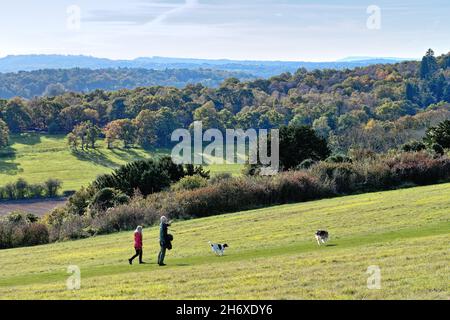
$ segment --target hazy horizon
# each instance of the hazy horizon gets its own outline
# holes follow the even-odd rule
[[[390,57],[410,59],[420,58],[428,48],[433,48],[437,54],[449,53],[450,49],[447,43],[450,32],[450,20],[446,18],[450,8],[450,2],[442,0],[432,0],[427,2],[399,0],[395,1],[382,0],[372,1],[343,0],[338,4],[331,0],[249,0],[244,2],[237,0],[130,0],[125,3],[118,0],[73,0],[49,1],[16,0],[3,2],[0,6],[3,14],[0,23],[1,29],[9,31],[0,33],[0,57],[11,55],[44,54],[83,55],[116,60],[129,60],[141,57],[166,57],[170,58],[324,62],[334,61],[353,56]]]
[[[278,62],[305,62],[318,63],[325,62],[323,63],[332,62],[347,62],[368,60],[377,59],[395,60],[399,59],[404,60],[418,60],[423,56],[413,57],[396,57],[374,56],[366,56],[362,57],[356,56],[352,56],[344,57],[333,60],[318,60],[314,61],[310,60],[291,60],[269,59],[232,59],[224,57],[222,58],[208,58],[196,57],[174,56],[140,56],[132,58],[127,59],[115,58],[111,58],[105,57],[86,54],[71,54],[49,53],[34,53],[22,54],[18,54],[4,55],[0,55],[0,59],[12,56],[20,57],[21,56],[48,56],[85,57],[99,59],[107,59],[113,61],[131,61],[142,58],[150,59],[154,58],[173,59],[200,60],[223,61],[239,61],[246,62],[244,61]]]

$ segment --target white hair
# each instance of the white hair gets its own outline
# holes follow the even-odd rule
[[[138,226],[135,231],[135,233],[142,233],[143,226],[142,228],[142,226]]]
[[[165,216],[161,216],[160,220],[162,224],[163,223],[167,223],[168,221],[167,217]]]

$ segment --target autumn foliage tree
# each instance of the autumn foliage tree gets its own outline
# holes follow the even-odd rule
[[[67,137],[69,146],[74,149],[77,149],[78,146],[81,145],[81,149],[83,150],[91,148],[91,149],[95,149],[95,145],[98,138],[101,132],[100,128],[90,122],[83,122],[75,127],[72,131]]]
[[[109,149],[114,148],[114,142],[117,140],[121,140],[123,143],[125,148],[129,148],[133,144],[136,142],[137,136],[137,128],[133,120],[127,119],[122,119],[120,120],[116,120],[111,122],[105,127],[104,131],[105,135],[105,139]]]

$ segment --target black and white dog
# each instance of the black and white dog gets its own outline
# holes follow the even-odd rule
[[[315,233],[315,237],[319,246],[320,246],[322,242],[324,245],[327,240],[328,242],[329,234],[327,231],[323,230],[319,230]]]
[[[209,242],[208,242],[211,247],[212,251],[218,256],[223,256],[224,254],[225,248],[226,248],[230,247],[226,244],[216,244]]]

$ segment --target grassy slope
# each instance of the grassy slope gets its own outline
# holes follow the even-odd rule
[[[167,262],[169,266],[163,269],[155,265],[158,231],[155,227],[145,230],[145,258],[150,264],[128,266],[126,260],[132,253],[132,233],[128,232],[71,242],[60,243],[44,246],[0,251],[0,298],[39,299],[45,298],[82,299],[100,298],[104,299],[193,298],[220,299],[225,298],[304,299],[321,298],[368,299],[391,298],[448,299],[450,295],[448,281],[450,275],[448,250],[450,225],[450,183],[432,186],[330,199],[300,204],[287,205],[209,218],[174,223],[172,230],[175,237],[174,250],[168,254]],[[82,288],[78,291],[66,291],[67,265],[77,265],[81,268]],[[366,285],[368,276],[365,272],[370,265],[379,265],[382,275],[382,290],[369,290]],[[214,257],[207,246],[207,240],[228,242],[230,247],[225,257]],[[330,246],[318,247],[313,238],[314,231],[320,228],[329,229],[331,236]]]
[[[90,182],[95,179],[97,175],[109,172],[118,166],[137,159],[147,158],[154,154],[140,149],[120,149],[108,150],[103,141],[99,141],[97,150],[76,154],[70,151],[63,136],[54,136],[34,134],[12,136],[12,144],[8,149],[0,151],[0,185],[15,181],[21,177],[32,183],[39,183],[51,178],[57,178],[63,181],[63,190],[78,190],[81,186],[85,186]],[[238,175],[242,167],[238,165],[213,165],[209,168],[213,174],[219,172],[231,172]],[[8,157],[1,156],[8,152]]]

